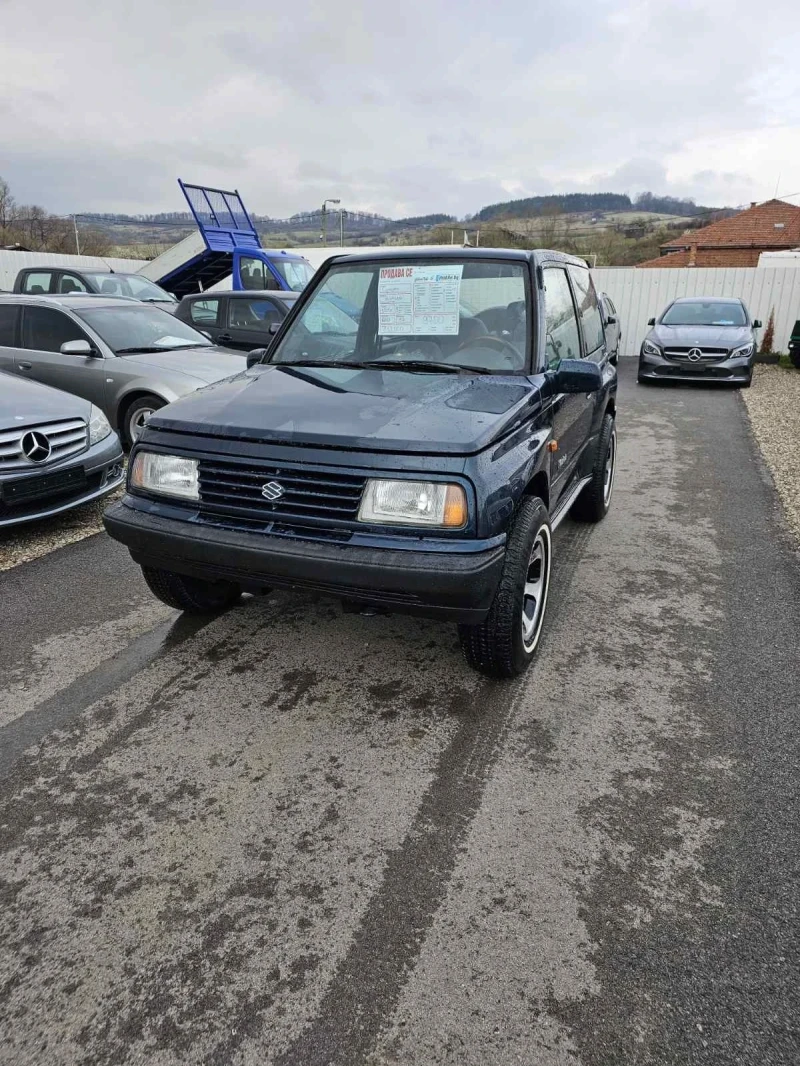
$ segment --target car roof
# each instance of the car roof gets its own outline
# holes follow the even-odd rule
[[[545,249],[526,250],[498,248],[464,248],[454,245],[444,245],[405,250],[402,246],[390,247],[376,251],[338,255],[333,254],[326,262],[347,263],[372,262],[386,260],[423,260],[427,259],[508,260],[541,264],[545,262],[554,262],[573,265],[588,269],[586,260],[561,252]]]
[[[294,290],[210,290],[205,292],[188,294],[181,299],[188,302],[197,300],[222,297],[235,298],[262,297],[276,297],[282,300],[295,300],[302,294]]]
[[[133,304],[140,307],[150,307],[152,304],[145,304],[133,297],[119,296],[112,296],[100,294],[0,294],[0,304],[15,303],[33,306],[39,305],[51,307],[55,305],[74,310],[79,308],[124,306],[129,307]]]
[[[672,303],[716,302],[717,303],[742,304],[743,301],[739,298],[735,298],[714,296],[692,296],[690,297],[680,297],[675,299]]]

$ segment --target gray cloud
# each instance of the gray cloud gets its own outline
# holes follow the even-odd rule
[[[282,216],[337,195],[348,205],[396,215],[438,210],[465,215],[494,200],[557,191],[597,190],[670,192],[714,203],[737,203],[771,196],[779,173],[784,191],[800,190],[800,75],[795,60],[800,44],[800,14],[795,0],[688,0],[666,5],[656,0],[605,0],[538,5],[516,0],[383,3],[372,0],[305,0],[271,11],[258,0],[177,0],[101,6],[78,0],[68,5],[42,0],[33,20],[29,3],[6,0],[0,51],[0,170],[21,200],[40,202],[52,210],[164,210],[182,207],[175,178],[238,187],[252,210]]]

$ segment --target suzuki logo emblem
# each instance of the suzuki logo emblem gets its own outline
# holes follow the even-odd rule
[[[275,501],[282,497],[284,490],[282,486],[277,481],[270,481],[262,486],[261,491],[261,495],[269,501]]]

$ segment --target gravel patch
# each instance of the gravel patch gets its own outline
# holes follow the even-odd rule
[[[752,389],[741,391],[756,438],[773,477],[790,525],[800,539],[800,371],[776,366],[756,365]]]
[[[102,515],[109,502],[124,495],[123,486],[108,496],[47,519],[22,524],[18,526],[0,529],[0,572],[35,559],[61,547],[97,533],[103,530]]]

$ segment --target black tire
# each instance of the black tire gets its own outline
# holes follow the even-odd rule
[[[142,567],[142,572],[147,585],[156,597],[169,606],[188,613],[197,614],[207,614],[220,612],[235,604],[241,598],[241,590],[238,585],[225,580],[209,581],[155,568]]]
[[[138,396],[125,410],[123,416],[120,420],[120,433],[124,443],[128,448],[132,446],[140,430],[144,417],[165,406],[165,401],[154,395]]]
[[[800,349],[789,352],[789,357],[792,364],[796,369],[800,370]]]
[[[462,649],[467,662],[472,668],[490,677],[509,678],[519,676],[527,669],[534,657],[539,644],[546,610],[549,589],[552,554],[552,538],[548,513],[543,501],[536,497],[527,497],[521,503],[508,538],[502,574],[490,611],[485,621],[478,625],[459,625],[459,635]],[[527,636],[523,636],[523,612],[528,625]],[[525,594],[538,585],[536,596]]]
[[[617,452],[617,438],[614,418],[609,414],[605,414],[602,424],[591,474],[591,479],[580,494],[571,509],[571,516],[579,521],[600,522],[608,512],[612,498]]]
[[[751,387],[752,381],[752,375],[741,382],[737,383],[737,387],[742,388],[747,388]]]

